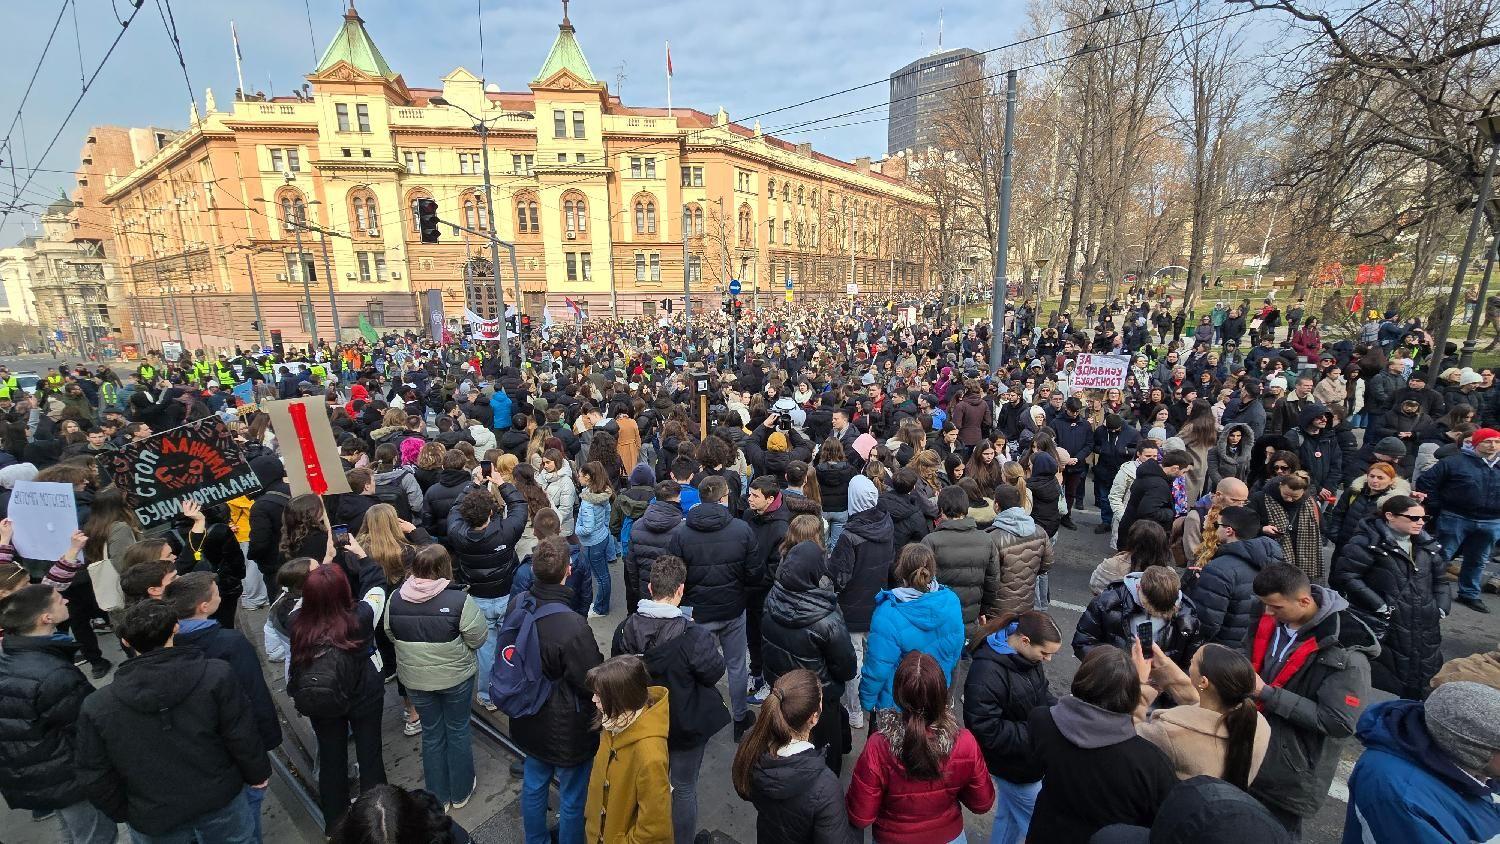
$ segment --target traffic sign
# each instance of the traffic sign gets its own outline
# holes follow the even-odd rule
[[[785,288],[788,292],[793,290],[793,281],[789,276],[785,282]]]
[[[729,294],[737,296],[741,293],[741,281],[738,279],[731,279],[729,283]]]

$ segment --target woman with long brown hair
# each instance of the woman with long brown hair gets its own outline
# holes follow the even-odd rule
[[[873,827],[874,842],[936,841],[949,843],[963,836],[963,807],[976,814],[990,811],[996,795],[977,741],[967,729],[960,727],[948,704],[948,685],[935,658],[916,650],[903,657],[895,673],[894,698],[899,711],[885,711],[878,716],[875,730],[857,761],[846,800],[850,821],[857,828]]]
[[[1218,432],[1217,425],[1213,417],[1211,406],[1207,401],[1200,399],[1192,403],[1187,418],[1175,439],[1180,441],[1180,447],[1191,455],[1193,462],[1186,473],[1188,502],[1195,502],[1205,493],[1204,484],[1208,471],[1209,453],[1217,446]],[[1169,439],[1166,444],[1167,449],[1178,448],[1178,444]]]
[[[380,567],[384,575],[384,587],[387,598],[396,591],[407,577],[418,549],[408,537],[408,531],[419,534],[424,539],[428,538],[425,533],[402,521],[393,506],[382,503],[372,506],[366,513],[357,539],[369,558]],[[396,653],[394,645],[382,626],[376,630],[376,643],[382,658],[382,674],[387,679],[396,675]],[[405,688],[398,680],[398,692],[402,698],[406,714],[403,731],[408,736],[420,734],[422,727],[418,714]]]
[[[843,443],[836,438],[828,438],[823,444],[817,457],[816,472],[822,496],[823,517],[829,523],[829,547],[836,545],[848,519],[848,509],[847,490],[850,479],[856,474],[856,469],[847,461]]]
[[[425,493],[437,480],[443,468],[443,459],[447,449],[442,442],[432,441],[424,444],[420,449],[415,464],[414,474],[420,488]]]
[[[1170,693],[1177,706],[1153,711],[1136,725],[1137,733],[1160,748],[1169,757],[1180,781],[1201,775],[1220,778],[1246,792],[1258,772],[1267,750],[1270,736],[1270,724],[1259,711],[1255,694],[1256,676],[1250,661],[1242,654],[1219,644],[1206,644],[1194,654],[1186,673],[1153,644],[1152,675],[1161,690]],[[1142,686],[1148,698],[1156,690],[1150,686]]]
[[[777,677],[753,727],[739,744],[732,763],[731,778],[737,795],[755,805],[757,841],[791,844],[835,844],[859,840],[850,827],[838,776],[827,767],[823,755],[811,739],[825,709],[819,676],[806,669],[797,669]]]

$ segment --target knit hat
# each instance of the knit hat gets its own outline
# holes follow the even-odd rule
[[[874,508],[878,505],[879,493],[874,484],[869,478],[861,474],[852,477],[848,485],[847,498],[850,515],[866,511]]]
[[[1394,479],[1397,475],[1396,469],[1388,463],[1381,461],[1372,463],[1367,471],[1370,472],[1375,472],[1383,475],[1389,479]]]
[[[1500,750],[1500,690],[1476,682],[1456,681],[1443,684],[1433,691],[1424,705],[1424,721],[1435,743],[1457,764],[1467,772],[1478,773],[1486,770],[1494,753]]]
[[[1287,388],[1287,383],[1285,378],[1279,377],[1274,377],[1266,380],[1266,389],[1280,389],[1284,392]]]
[[[1459,379],[1459,386],[1465,386],[1473,384],[1479,384],[1483,382],[1483,377],[1478,373],[1469,367],[1465,367],[1461,372]]]
[[[0,488],[13,489],[17,482],[30,482],[38,475],[38,468],[30,463],[16,463],[0,469]]]
[[[1487,440],[1491,439],[1500,438],[1500,430],[1485,427],[1476,430],[1472,436],[1470,441],[1472,445],[1476,446]]]
[[[767,439],[767,450],[774,452],[785,452],[789,451],[789,441],[787,436],[784,432],[778,431],[774,431]]]
[[[1407,454],[1407,449],[1405,443],[1397,437],[1384,437],[1375,444],[1374,453],[1382,455],[1397,457],[1405,457]]]
[[[655,472],[649,464],[641,463],[634,467],[630,473],[629,478],[629,484],[632,486],[653,486],[656,482]]]
[[[1058,471],[1058,464],[1056,459],[1052,457],[1050,453],[1042,451],[1033,453],[1031,477],[1041,477],[1054,474]]]

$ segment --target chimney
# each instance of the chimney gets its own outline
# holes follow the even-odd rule
[[[871,171],[871,160],[868,156],[864,156],[855,159],[854,163],[857,171],[863,174],[869,174]]]
[[[797,154],[805,157],[812,158],[812,145],[810,142],[798,143],[796,149]]]

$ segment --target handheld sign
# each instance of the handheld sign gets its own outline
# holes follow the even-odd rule
[[[41,560],[57,560],[70,548],[72,533],[78,529],[73,484],[29,481],[16,483],[10,499],[8,514],[14,525],[13,544],[22,557]]]
[[[269,415],[286,468],[287,480],[293,495],[345,493],[351,492],[342,467],[323,396],[303,398],[266,403],[261,408]]]
[[[217,417],[210,417],[168,430],[108,453],[107,460],[116,484],[125,492],[129,504],[143,528],[167,522],[180,513],[182,501],[191,499],[206,507],[260,490],[259,480],[248,464],[225,422]]]
[[[1074,390],[1091,389],[1120,389],[1124,386],[1130,363],[1129,356],[1080,353],[1077,357],[1076,365],[1072,377],[1072,386]]]
[[[252,381],[247,380],[238,384],[233,388],[232,392],[235,397],[246,404],[255,404],[254,387]]]

